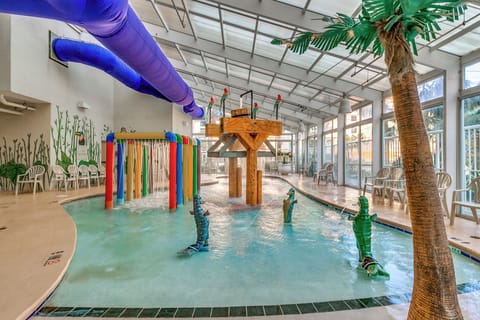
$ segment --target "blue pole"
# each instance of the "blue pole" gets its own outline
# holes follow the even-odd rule
[[[124,154],[124,143],[122,142],[117,144],[117,204],[123,204],[124,202],[124,160],[123,162]],[[130,161],[133,159],[129,159]]]

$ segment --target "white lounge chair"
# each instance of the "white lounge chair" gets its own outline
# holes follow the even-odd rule
[[[54,189],[53,188],[54,183],[57,188],[59,188],[62,183],[65,190],[66,193],[67,189],[67,175],[63,168],[61,166],[57,165],[53,165],[52,168],[52,175],[50,185],[50,189]]]
[[[43,166],[39,165],[35,165],[31,167],[23,174],[19,175],[18,175],[16,180],[15,195],[19,194],[18,193],[19,187],[22,184],[33,184],[33,194],[35,194],[37,185],[38,184],[43,192],[44,189],[43,184],[43,176],[45,173],[45,169]]]

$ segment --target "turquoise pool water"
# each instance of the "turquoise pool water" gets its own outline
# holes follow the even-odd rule
[[[283,224],[282,202],[290,186],[279,180],[264,179],[264,203],[261,208],[252,208],[244,205],[244,199],[228,199],[228,186],[225,180],[216,185],[202,187],[203,208],[210,210],[210,252],[197,254],[187,258],[177,256],[177,252],[195,242],[196,236],[194,219],[188,212],[191,208],[191,203],[173,213],[168,213],[167,193],[161,193],[137,200],[110,211],[103,210],[103,198],[92,198],[66,204],[65,208],[72,216],[78,228],[77,249],[71,265],[64,278],[47,303],[54,306],[195,307],[286,304],[340,300],[411,293],[412,283],[412,259],[411,236],[377,224],[373,228],[373,253],[391,275],[389,280],[370,280],[364,271],[358,268],[357,253],[351,222],[346,215],[319,204],[297,193],[298,203],[295,207],[291,225]],[[477,281],[480,269],[478,264],[458,254],[454,254],[457,283]]]

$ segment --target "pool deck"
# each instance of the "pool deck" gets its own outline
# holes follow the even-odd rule
[[[16,196],[9,192],[0,192],[0,256],[2,260],[0,267],[0,319],[26,319],[49,295],[59,283],[74,254],[76,237],[76,229],[73,221],[61,206],[62,202],[103,194],[104,186],[88,188],[82,188],[78,190],[40,192],[35,195],[26,193]],[[297,175],[279,176],[290,183],[298,189],[312,197],[350,211],[357,211],[356,203],[361,190],[340,186],[317,184],[311,178]],[[294,315],[272,316],[272,318],[315,319],[405,319],[408,309],[408,304],[398,304],[385,307],[377,307],[345,311]],[[457,218],[454,226],[449,226],[448,219],[444,219],[450,244],[477,258],[480,258],[480,239],[471,237],[480,237],[480,226],[469,220]],[[411,227],[409,216],[408,217],[397,202],[391,207],[385,202],[378,201],[370,204],[370,213],[377,212],[379,221],[407,230]],[[480,291],[458,295],[465,319],[480,319],[480,311],[477,307],[480,302]],[[38,320],[57,319],[65,319],[62,317],[32,317]],[[214,177],[202,177],[202,182],[213,181]],[[248,319],[265,318],[266,317],[247,317]],[[97,318],[83,317],[82,319],[99,319]]]

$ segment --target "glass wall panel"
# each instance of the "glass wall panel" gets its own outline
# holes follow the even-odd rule
[[[346,117],[345,142],[345,162],[344,166],[345,170],[345,184],[356,188],[360,188],[364,180],[364,176],[371,176],[372,170],[372,162],[373,158],[372,149],[372,105],[368,105],[357,109]]]
[[[463,137],[463,141],[462,166],[464,169],[464,175],[462,183],[462,187],[465,188],[470,182],[473,179],[480,176],[480,96],[474,96],[476,97],[467,98],[462,101],[462,107],[463,115],[462,119]],[[462,208],[459,213],[461,216],[465,216],[469,218],[473,218],[471,210]],[[464,200],[472,201],[473,195],[470,191],[469,193],[460,193]]]
[[[421,103],[438,98],[443,97],[444,93],[444,85],[443,76],[436,78],[420,84],[417,87],[419,98]]]
[[[359,142],[359,129],[360,128],[356,127],[345,129],[345,184],[354,187],[358,187],[359,175],[359,167],[360,163],[359,150],[360,145]]]
[[[476,63],[465,66],[464,71],[464,89],[473,88],[471,87],[479,86],[480,84],[480,62],[476,62]]]
[[[322,163],[330,162],[337,163],[337,157],[338,153],[337,144],[337,118],[324,122],[323,127],[323,133],[322,137],[323,141],[322,146]]]

